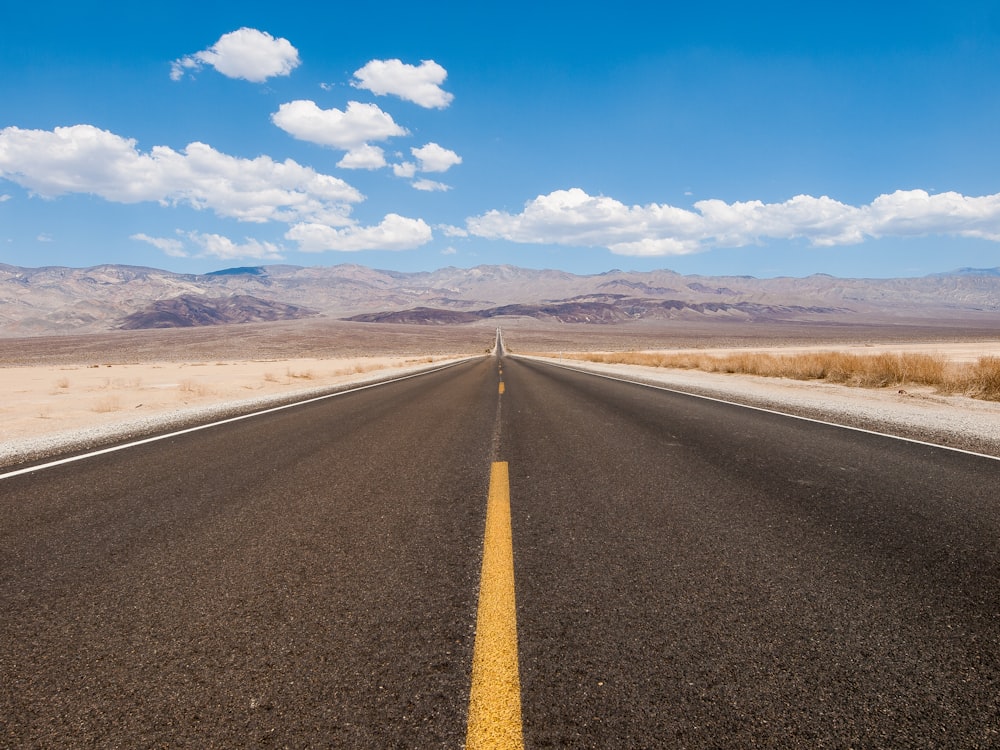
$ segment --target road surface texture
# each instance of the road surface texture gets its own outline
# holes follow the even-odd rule
[[[482,358],[425,375],[0,481],[0,747],[462,747],[466,734],[486,508],[492,467],[508,468],[523,741],[528,748],[996,747],[1000,742],[1000,462],[628,384],[509,356]]]

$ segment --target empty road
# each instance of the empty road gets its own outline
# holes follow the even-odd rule
[[[488,501],[507,500],[512,558],[516,621],[515,672],[524,745],[529,748],[994,747],[1000,742],[1000,462],[649,388],[510,356],[478,358],[443,370],[0,480],[0,747],[462,747],[466,740],[480,601]]]

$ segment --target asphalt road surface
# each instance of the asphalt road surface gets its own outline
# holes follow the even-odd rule
[[[492,466],[505,461],[509,476],[522,730],[526,748],[997,747],[1000,739],[1000,462],[628,384],[508,356],[482,358],[426,375],[0,480],[0,747],[238,747],[457,748],[465,744],[487,500]]]

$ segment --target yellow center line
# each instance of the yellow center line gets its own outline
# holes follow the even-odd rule
[[[505,386],[503,381],[499,381],[499,394],[503,394],[505,391]]]
[[[507,462],[493,462],[491,471],[473,661],[466,744],[469,750],[488,748],[500,750],[519,750],[524,748],[523,740],[518,662],[516,616],[508,467]]]

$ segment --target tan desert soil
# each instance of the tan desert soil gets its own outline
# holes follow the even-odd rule
[[[13,338],[0,338],[0,367],[27,365],[79,365],[177,361],[233,361],[281,358],[334,358],[365,356],[415,356],[481,353],[491,346],[496,326],[502,325],[507,343],[515,353],[538,352],[736,347],[835,346],[954,344],[996,339],[1000,334],[998,328],[971,327],[945,322],[938,325],[887,325],[702,321],[643,321],[614,325],[576,325],[544,322],[525,318],[508,318],[471,324],[433,326],[353,323],[327,319],[315,319],[256,324]]]

